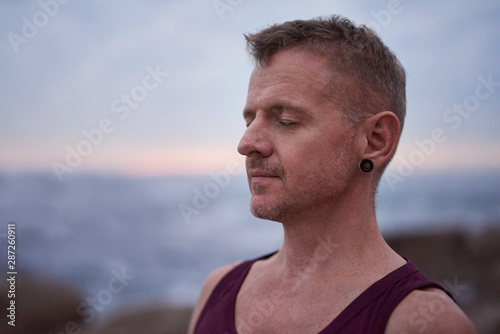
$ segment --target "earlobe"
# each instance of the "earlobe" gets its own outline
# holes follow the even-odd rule
[[[360,168],[363,172],[368,173],[372,171],[374,166],[372,161],[369,159],[363,159],[360,164]]]
[[[400,133],[400,124],[398,118],[393,112],[387,111],[383,111],[372,116],[366,120],[366,146],[362,158],[371,160],[375,166],[382,166],[391,158],[397,146]]]

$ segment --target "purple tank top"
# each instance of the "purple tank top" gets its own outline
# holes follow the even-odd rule
[[[434,287],[444,290],[452,299],[451,294],[440,285],[423,275],[416,266],[409,262],[392,272],[373,284],[360,295],[350,304],[327,326],[318,334],[353,334],[358,333],[383,334],[390,316],[397,305],[413,290]],[[196,326],[195,334],[237,334],[234,322],[236,297],[245,278],[254,262],[270,257],[275,253],[241,263],[223,277],[212,292],[201,313]]]

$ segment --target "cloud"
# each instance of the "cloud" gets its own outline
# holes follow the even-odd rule
[[[344,14],[360,24],[375,20],[374,14],[388,9],[388,2],[346,2],[317,1],[305,7],[298,1],[243,1],[224,14],[222,21],[210,1],[183,1],[137,3],[130,1],[119,5],[93,1],[82,3],[74,1],[60,7],[58,13],[26,44],[21,45],[18,54],[14,53],[7,38],[0,43],[0,57],[5,69],[0,81],[2,104],[0,128],[0,148],[11,155],[9,166],[43,166],[47,159],[42,159],[43,151],[53,159],[64,158],[66,145],[75,146],[82,138],[82,130],[95,128],[104,117],[112,117],[117,127],[96,151],[122,161],[129,145],[156,150],[171,150],[177,147],[192,152],[199,150],[234,150],[244,129],[241,113],[244,104],[248,79],[252,66],[245,53],[243,33],[252,32],[273,23],[334,13]],[[408,69],[408,120],[402,141],[408,143],[426,136],[434,127],[443,125],[442,114],[455,103],[461,103],[475,88],[478,77],[491,74],[500,81],[498,22],[500,7],[497,2],[413,1],[401,0],[401,11],[393,15],[379,33]],[[457,143],[465,137],[471,146],[499,141],[498,132],[492,124],[498,124],[500,117],[495,111],[500,99],[500,94],[494,93],[458,131],[450,132],[450,143]],[[122,122],[111,110],[111,103],[140,84],[148,68],[158,65],[170,76],[156,89]],[[41,8],[37,2],[3,2],[1,8],[0,33],[6,36],[10,32],[22,33],[23,17],[30,19]],[[96,159],[96,166],[105,167],[104,160]],[[30,158],[14,158],[20,154]]]

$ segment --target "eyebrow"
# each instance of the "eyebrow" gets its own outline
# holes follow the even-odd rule
[[[285,111],[290,111],[294,113],[305,115],[307,114],[305,110],[299,107],[286,103],[276,103],[270,107],[265,109],[265,111],[270,112],[276,112],[282,113]],[[243,118],[245,119],[248,117],[254,116],[256,112],[252,109],[244,109],[243,114]]]

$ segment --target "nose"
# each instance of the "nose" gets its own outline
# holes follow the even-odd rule
[[[249,156],[253,154],[258,154],[266,157],[270,156],[272,152],[271,137],[270,129],[266,126],[265,119],[258,118],[257,116],[248,127],[241,139],[237,148],[239,153],[246,156]]]

